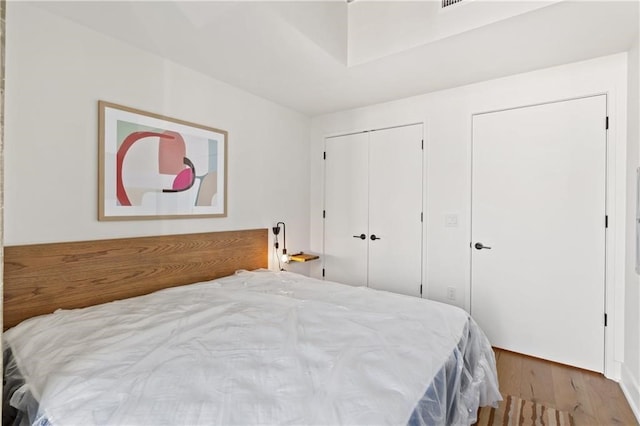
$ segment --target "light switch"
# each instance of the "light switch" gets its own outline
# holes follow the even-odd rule
[[[445,215],[445,227],[458,227],[458,215],[454,214],[449,214]]]

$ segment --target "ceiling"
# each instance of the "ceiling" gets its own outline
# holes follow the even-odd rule
[[[38,6],[132,45],[159,55],[259,96],[311,116],[367,105],[628,50],[633,40],[638,37],[638,0],[618,1],[554,1],[505,19],[460,29],[440,36],[414,37],[412,43],[396,43],[394,48],[375,52],[368,60],[352,61],[353,47],[358,45],[348,27],[354,22],[349,15],[368,0],[358,0],[349,4],[343,1],[254,2],[242,1],[139,1],[38,2]],[[382,31],[395,25],[399,35],[409,39],[418,27],[403,33],[403,18],[389,13],[394,21],[367,28],[370,37],[384,35],[384,39],[369,38],[369,47],[381,46],[395,34]],[[482,0],[467,0],[477,8],[501,2]],[[404,2],[385,2],[389,12]]]

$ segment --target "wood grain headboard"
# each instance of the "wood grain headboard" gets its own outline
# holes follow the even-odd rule
[[[268,229],[248,230],[90,241],[14,246],[6,246],[4,254],[4,328],[9,328],[30,317],[53,312],[59,308],[69,309],[83,307],[146,294],[160,289],[214,279],[232,274],[239,269],[249,269],[266,268],[268,263]]]

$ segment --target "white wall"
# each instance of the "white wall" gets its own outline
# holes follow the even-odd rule
[[[470,151],[471,117],[473,113],[600,93],[608,93],[608,109],[611,119],[609,153],[609,184],[608,211],[611,229],[608,233],[609,258],[607,303],[612,325],[607,333],[608,363],[607,375],[619,377],[619,363],[613,362],[614,347],[616,360],[622,361],[623,335],[624,256],[625,179],[626,121],[626,53],[571,64],[371,106],[317,117],[312,120],[311,163],[311,248],[322,253],[323,164],[321,160],[325,136],[415,122],[425,122],[426,194],[427,203],[425,229],[426,240],[425,281],[428,298],[446,302],[446,287],[455,287],[458,298],[454,303],[469,310],[470,278]],[[459,226],[455,228],[445,227],[444,219],[446,214],[457,214]],[[311,274],[319,274],[318,267]]]
[[[288,247],[290,251],[308,248],[309,162],[309,118],[149,53],[143,51],[22,2],[9,2],[7,6],[5,225],[4,241],[7,245],[240,229],[273,226],[279,219],[287,224]],[[226,218],[97,222],[97,167],[98,159],[97,100],[104,100],[221,129],[228,130],[228,214]]]
[[[640,420],[640,278],[635,270],[636,242],[635,224],[637,199],[636,170],[640,163],[640,59],[638,39],[636,39],[634,46],[629,50],[628,67],[628,120],[627,166],[627,226],[626,241],[627,253],[625,303],[625,353],[621,384],[637,418]]]
[[[377,59],[462,33],[544,7],[560,0],[519,0],[510,2],[472,1],[461,2],[443,9],[440,1],[406,1],[402,2],[362,1],[350,3],[348,7],[348,59],[350,65],[356,65]]]

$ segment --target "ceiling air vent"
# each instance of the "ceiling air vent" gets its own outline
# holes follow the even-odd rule
[[[442,0],[442,8],[446,8],[447,7],[463,1],[464,0]]]

